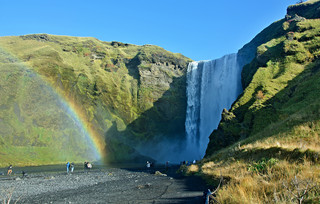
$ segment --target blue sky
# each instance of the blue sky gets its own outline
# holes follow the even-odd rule
[[[181,53],[194,60],[216,59],[226,54],[235,52],[248,42],[264,28],[273,22],[285,16],[287,6],[297,2],[293,0],[231,0],[227,1],[207,0],[92,0],[83,1],[78,0],[6,0],[0,3],[0,36],[7,36],[40,33],[75,36],[94,37],[104,41],[117,41],[139,45],[152,44],[160,46],[170,51]]]

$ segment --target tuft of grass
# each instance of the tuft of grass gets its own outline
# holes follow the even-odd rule
[[[268,159],[268,160],[264,158],[263,158],[257,162],[253,162],[253,163],[248,165],[248,171],[260,173],[264,174],[262,173],[264,173],[269,169],[275,165],[279,162],[279,160],[274,158]]]

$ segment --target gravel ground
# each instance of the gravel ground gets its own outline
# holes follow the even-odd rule
[[[171,167],[168,172],[168,176],[155,174],[156,169],[163,173],[165,169],[159,168],[147,171],[145,169],[133,168],[126,169],[122,168],[97,168],[87,172],[82,169],[68,174],[62,170],[58,171],[53,168],[48,168],[42,172],[38,170],[28,174],[28,177],[23,177],[16,171],[16,175],[8,176],[4,175],[0,176],[0,187],[1,193],[0,204],[12,191],[12,203],[18,200],[18,203],[113,203],[203,203],[202,197],[202,193],[207,187],[201,179],[197,177],[183,177],[175,173],[178,167]],[[30,172],[33,170],[27,169]]]

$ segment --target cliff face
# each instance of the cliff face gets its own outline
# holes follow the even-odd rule
[[[209,156],[221,149],[237,142],[244,143],[260,138],[271,137],[281,133],[291,131],[295,128],[297,124],[302,124],[308,121],[315,121],[318,125],[319,119],[319,104],[317,96],[319,93],[319,81],[317,76],[319,75],[319,47],[320,43],[319,32],[320,26],[319,13],[313,12],[319,8],[319,1],[308,1],[308,2],[288,7],[288,14],[285,19],[276,22],[265,29],[239,51],[240,56],[247,56],[249,63],[243,67],[242,76],[242,81],[244,89],[243,93],[234,104],[230,111],[225,110],[222,114],[222,119],[217,130],[211,134],[206,156]],[[300,137],[296,135],[296,139]]]
[[[9,156],[3,163],[23,155],[21,162],[27,161],[31,163],[45,163],[63,161],[68,158],[82,161],[89,150],[85,141],[81,136],[81,129],[67,111],[68,107],[63,109],[59,98],[64,98],[68,103],[72,102],[73,106],[81,116],[84,123],[96,132],[107,145],[105,149],[108,161],[122,161],[140,156],[135,148],[147,142],[153,142],[163,139],[164,135],[168,139],[184,137],[184,128],[186,101],[185,94],[185,73],[188,64],[191,60],[179,54],[175,54],[153,45],[138,46],[116,42],[103,42],[93,38],[83,38],[39,34],[16,37],[0,37],[1,54],[0,65],[1,70],[0,89],[1,100],[0,105],[0,145],[6,149],[1,148],[0,153]],[[59,153],[62,146],[66,147],[64,153]],[[47,156],[56,154],[60,156]],[[33,152],[34,156],[27,152]]]
[[[297,15],[302,16],[308,19],[314,19],[319,18],[320,14],[320,2],[317,0],[310,0],[303,3],[297,4],[289,6],[287,9],[287,14],[291,16]]]

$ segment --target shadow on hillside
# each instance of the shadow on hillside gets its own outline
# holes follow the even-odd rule
[[[173,158],[182,148],[183,142],[185,139],[185,130],[186,96],[186,76],[175,77],[170,85],[170,87],[157,101],[153,103],[153,107],[141,114],[137,119],[130,123],[124,131],[118,131],[115,121],[105,134],[105,139],[108,150],[114,156],[111,160],[117,161],[121,160],[127,163],[125,156],[119,154],[129,154],[128,162],[133,160],[145,162],[147,158],[164,157],[169,156],[169,158]],[[141,154],[146,156],[140,158]]]
[[[319,94],[320,80],[318,80],[320,76],[320,58],[312,63],[305,67],[305,70],[293,79],[289,81],[287,87],[280,91],[273,97],[263,103],[263,107],[258,110],[249,109],[249,107],[255,103],[254,97],[248,102],[237,110],[235,110],[235,115],[240,115],[239,112],[246,113],[238,117],[239,124],[243,125],[243,121],[247,118],[247,128],[241,127],[245,133],[246,136],[241,136],[241,133],[233,137],[233,141],[228,143],[227,138],[232,136],[227,136],[220,141],[224,144],[224,148],[238,142],[242,145],[249,143],[254,143],[262,139],[281,134],[292,130],[292,127],[301,125],[307,122],[312,122],[319,119],[320,111],[320,105],[316,98]],[[277,152],[284,152],[285,154],[280,157],[284,159],[284,155],[287,155],[290,161],[289,155],[295,152],[285,150],[280,148],[274,147],[275,148],[263,149],[254,149],[253,152],[242,153],[236,156],[252,158],[251,154],[261,157],[270,157],[270,155],[275,156]],[[219,129],[211,139],[223,137],[224,132]],[[253,135],[252,137],[246,138],[247,135]],[[260,87],[258,87],[255,92],[256,94]],[[301,154],[303,155],[308,154],[308,152]],[[254,127],[255,132],[251,132]],[[306,112],[302,112],[303,109]]]
[[[316,80],[320,77],[320,68],[319,70],[320,60],[318,60],[305,67],[305,70],[293,79],[289,81],[287,87],[280,91],[275,96],[268,100],[263,104],[265,108],[260,109],[256,115],[260,117],[263,117],[265,113],[272,112],[270,113],[277,117],[275,122],[271,118],[266,121],[267,125],[264,127],[268,128],[266,127],[274,122],[285,124],[285,129],[278,129],[278,132],[274,132],[274,134],[278,134],[291,128],[306,122],[312,122],[315,120],[319,119],[319,104],[314,104],[319,101],[312,96],[316,96],[319,94],[320,80]],[[300,117],[290,117],[291,115],[298,113]],[[286,109],[287,109],[285,113],[280,111]],[[304,109],[307,112],[300,112]],[[311,88],[310,86],[315,87]]]
[[[129,75],[131,76],[138,81],[138,86],[140,86],[141,82],[140,83],[139,70],[136,68],[140,65],[140,61],[138,55],[138,53],[134,58],[130,59],[126,64],[126,66],[128,70]]]
[[[298,148],[291,150],[285,148],[279,147],[271,147],[267,148],[252,148],[236,150],[232,152],[228,151],[228,157],[233,157],[234,159],[242,161],[246,163],[254,161],[258,162],[259,161],[264,158],[266,159],[273,158],[281,160],[286,160],[293,163],[298,162],[302,162],[305,160],[311,161],[315,163],[319,163],[319,155],[317,152],[307,149],[309,150],[302,150]],[[228,164],[229,161],[225,158],[224,163]]]

